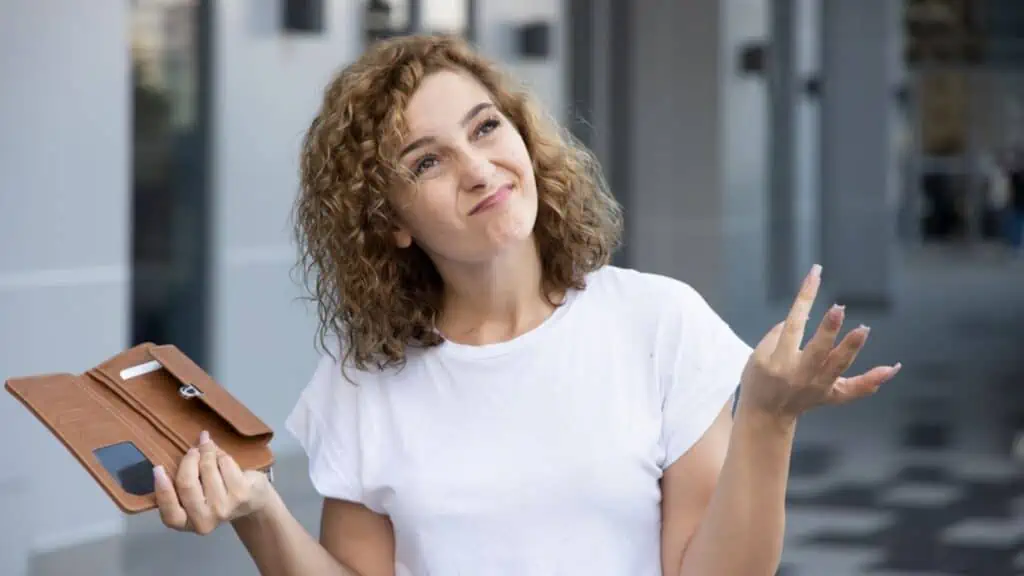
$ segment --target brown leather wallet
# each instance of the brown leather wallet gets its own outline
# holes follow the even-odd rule
[[[233,457],[242,469],[270,471],[275,459],[269,446],[273,431],[175,346],[144,343],[126,350],[82,374],[46,374],[6,380],[5,388],[22,402],[65,446],[81,463],[125,513],[133,514],[156,508],[152,467],[162,464],[172,479],[185,452],[196,444],[201,431],[206,430],[221,449]]]

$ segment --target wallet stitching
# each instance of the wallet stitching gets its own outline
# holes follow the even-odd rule
[[[101,368],[93,369],[109,384],[111,389],[130,405],[155,427],[166,435],[175,444],[183,451],[187,451],[189,448],[188,442],[177,433],[151,410],[145,406],[145,404]]]
[[[103,409],[107,411],[124,424],[134,435],[136,440],[138,440],[152,451],[164,455],[166,463],[173,463],[175,462],[168,452],[157,444],[151,441],[132,423],[121,415],[112,407],[108,401],[87,386],[79,381],[75,383],[94,399]],[[83,376],[88,378],[88,375]]]

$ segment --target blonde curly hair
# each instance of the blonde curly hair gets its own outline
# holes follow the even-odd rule
[[[319,109],[302,143],[300,172],[301,189],[295,205],[295,235],[300,251],[299,268],[311,299],[317,305],[319,345],[326,349],[326,339],[333,335],[343,342],[344,359],[360,369],[403,365],[408,347],[431,347],[443,342],[434,327],[442,303],[443,281],[430,259],[417,247],[398,249],[393,238],[395,215],[387,190],[405,176],[399,169],[398,153],[406,127],[403,111],[425,76],[442,69],[469,73],[489,91],[497,108],[509,119],[523,137],[534,168],[538,197],[538,212],[534,232],[542,264],[544,287],[552,293],[584,288],[586,275],[608,263],[621,238],[622,211],[607,189],[600,168],[593,155],[544,116],[525,90],[516,87],[498,68],[455,36],[407,36],[374,43],[357,61],[343,69],[327,86]]]

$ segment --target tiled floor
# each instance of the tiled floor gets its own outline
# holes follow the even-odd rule
[[[811,413],[801,423],[791,481],[787,545],[781,572],[787,576],[904,575],[944,575],[998,576],[1024,573],[1024,468],[1015,467],[1008,456],[1015,421],[1024,429],[1024,287],[1024,260],[974,259],[951,265],[951,252],[914,254],[896,308],[885,315],[849,309],[850,325],[863,322],[873,326],[871,343],[862,355],[861,364],[902,361],[906,368],[887,390],[857,405]],[[152,518],[132,519],[124,542],[66,551],[35,561],[33,576],[79,575],[140,576],[255,574],[255,570],[229,529],[204,538],[157,530]],[[304,481],[301,463],[282,470],[291,508],[310,530],[317,529],[318,503]]]

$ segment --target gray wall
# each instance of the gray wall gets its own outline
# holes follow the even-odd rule
[[[767,153],[767,98],[764,78],[740,75],[736,67],[738,48],[749,41],[763,39],[768,33],[768,2],[763,0],[701,0],[667,3],[650,1],[633,2],[634,74],[632,153],[631,228],[629,232],[634,267],[677,277],[693,285],[744,333],[756,334],[760,327],[757,317],[765,308]]]
[[[128,340],[129,180],[129,101],[127,13],[122,2],[7,0],[0,3],[0,195],[0,303],[0,371],[4,378],[50,371],[80,372],[122,349]],[[0,485],[1,537],[9,559],[0,558],[0,572],[6,573],[18,554],[11,542],[21,542],[42,550],[119,532],[123,523],[120,514],[69,452],[7,394],[0,394],[0,430],[5,440],[0,447]],[[24,492],[12,492],[8,483],[13,476]],[[16,517],[15,503],[32,512]]]

